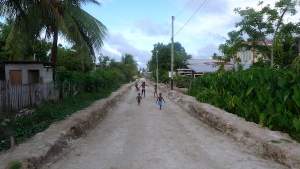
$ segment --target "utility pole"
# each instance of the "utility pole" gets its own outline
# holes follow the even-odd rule
[[[158,49],[156,52],[156,86],[158,90]]]
[[[172,16],[172,30],[171,45],[171,90],[173,90],[174,81],[173,76],[174,72],[173,74],[174,69],[173,71],[174,67],[174,22],[175,18],[176,17]]]

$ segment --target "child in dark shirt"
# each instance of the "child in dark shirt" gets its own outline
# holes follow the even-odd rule
[[[146,91],[146,82],[145,81],[141,83],[143,84],[141,85],[142,89],[142,94],[144,97],[145,99]]]
[[[156,101],[158,104],[160,108],[161,111],[163,104],[164,102],[165,104],[165,101],[163,97],[162,98],[162,93],[159,93],[159,96],[157,97],[157,101]]]
[[[139,92],[138,95],[136,98],[138,105],[140,105],[142,98],[141,94]]]

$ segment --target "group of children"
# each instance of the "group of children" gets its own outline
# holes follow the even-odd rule
[[[142,100],[142,97],[143,95],[145,99],[146,95],[146,83],[147,82],[143,81],[140,87],[138,84],[138,82],[135,83],[135,86],[138,93],[138,96],[136,98],[138,105],[140,105]],[[161,110],[163,106],[163,103],[165,103],[165,101],[163,97],[162,98],[162,93],[159,93],[159,96],[157,93],[157,85],[155,85],[154,88],[154,97],[156,98],[156,102],[159,106],[160,111]],[[139,91],[141,86],[142,90],[142,95]]]

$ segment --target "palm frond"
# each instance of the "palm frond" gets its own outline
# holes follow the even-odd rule
[[[82,7],[80,6],[85,5],[89,3],[90,3],[98,5],[100,5],[100,2],[96,0],[65,0],[61,3],[64,3],[65,6],[69,6]]]
[[[75,44],[84,50],[85,49],[89,52],[91,56],[95,56],[94,49],[100,49],[103,44],[103,40],[107,31],[106,27],[99,21],[81,8],[84,4],[92,3],[100,6],[100,2],[96,0],[26,0],[0,0],[0,15],[11,18],[14,20],[13,28],[7,41],[8,46],[12,47],[15,41],[17,40],[25,42],[25,46],[39,37],[42,31],[45,31],[48,38],[52,35],[55,30],[59,31],[60,35],[63,35],[66,39]]]
[[[98,20],[82,9],[77,9],[77,10],[71,13],[74,20],[76,21],[77,25],[81,27],[82,29],[82,31],[89,40],[93,45],[95,48],[99,48],[101,47],[103,43],[103,38],[104,40],[106,33],[107,35],[107,29],[103,23],[102,23]]]
[[[91,54],[94,55],[94,48],[96,49],[100,49],[103,43],[103,38],[104,40],[107,31],[106,27],[99,21],[95,18],[80,8],[75,7],[71,8],[68,8],[68,12],[64,13],[70,15],[65,15],[65,22],[64,20],[65,28],[65,34],[76,43],[85,43],[85,44],[89,49]]]

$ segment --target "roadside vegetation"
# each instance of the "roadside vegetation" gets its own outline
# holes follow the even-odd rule
[[[60,92],[60,100],[56,101],[48,101],[33,109],[31,113],[19,117],[15,117],[15,113],[11,113],[1,114],[0,119],[1,124],[0,125],[0,151],[7,149],[11,146],[11,137],[13,137],[16,144],[22,143],[25,140],[46,129],[54,122],[62,120],[76,112],[88,106],[96,100],[107,97],[108,96],[122,85],[133,80],[133,76],[138,74],[135,62],[131,55],[126,55],[121,62],[116,62],[106,57],[110,60],[110,64],[100,63],[100,67],[93,71],[85,72],[66,70],[65,68],[61,68],[62,70],[57,72],[57,82],[56,80],[57,87]]]
[[[99,1],[91,0],[71,0],[35,1],[22,1],[6,0],[4,1],[0,1],[0,16],[5,17],[9,22],[10,27],[9,31],[6,31],[5,47],[6,57],[10,60],[28,59],[34,57],[34,55],[30,55],[30,51],[34,51],[33,44],[40,40],[47,40],[52,42],[50,46],[51,48],[51,54],[50,61],[56,66],[58,49],[58,42],[59,36],[64,38],[75,47],[78,52],[87,53],[91,58],[95,57],[94,49],[99,49],[102,45],[104,37],[106,33],[106,27],[98,20],[81,8],[86,4],[89,3],[96,5],[100,5]]]
[[[171,52],[170,54],[171,48],[171,44],[166,45],[162,43],[159,43],[155,44],[153,49],[152,52],[152,56],[150,60],[147,65],[150,72],[152,72],[151,77],[151,78],[155,79],[156,77],[156,56],[157,56],[159,64],[158,63],[159,75],[159,81],[163,83],[167,83],[169,81],[169,77],[168,73],[170,69],[171,65],[170,59],[171,57]],[[174,44],[174,70],[178,69],[179,68],[186,68],[188,58],[189,59],[191,59],[191,55],[187,54],[184,47],[178,42],[177,42],[175,43]]]
[[[293,0],[278,0],[272,4],[267,4],[263,1],[259,2],[257,9],[248,7],[234,9],[241,19],[236,24],[236,29],[228,33],[228,38],[225,42],[219,46],[220,54],[214,54],[211,58],[221,61],[217,72],[204,75],[194,79],[182,76],[178,76],[174,79],[177,87],[184,88],[189,88],[188,93],[200,101],[211,104],[244,118],[249,121],[259,124],[263,127],[267,127],[273,130],[281,131],[289,134],[295,139],[300,141],[300,45],[300,22],[296,19],[297,8],[300,4]],[[153,80],[155,79],[156,63],[156,53],[159,61],[159,68],[160,82],[168,83],[167,73],[170,68],[170,45],[156,44],[152,52],[152,57],[147,66],[152,73]],[[180,68],[186,68],[187,62],[191,57],[185,53],[184,48],[178,42],[175,51],[175,69]],[[253,54],[253,60],[252,65],[247,71],[238,56],[239,51],[251,51]],[[231,62],[235,65],[233,70],[225,71],[223,63]]]
[[[75,0],[69,1],[65,0],[55,1],[21,1],[7,0],[5,1],[0,1],[0,16],[6,19],[0,25],[0,62],[5,61],[33,61],[50,62],[54,69],[54,84],[59,96],[59,100],[50,100],[45,102],[38,106],[28,108],[25,113],[18,114],[18,112],[0,112],[0,151],[5,150],[16,144],[22,143],[23,141],[48,128],[52,123],[66,118],[75,112],[90,105],[94,101],[108,96],[122,85],[133,80],[134,76],[138,75],[138,71],[137,64],[133,56],[129,54],[125,54],[120,61],[116,61],[108,56],[98,55],[107,31],[105,26],[98,20],[82,9],[85,4],[90,3],[96,5],[100,5],[98,1],[90,0]],[[58,38],[62,38],[69,43],[59,44]]]
[[[286,17],[293,18],[297,12],[296,10],[297,2],[293,0],[278,0],[275,4],[267,5],[263,2],[259,3],[258,8],[241,8],[234,10],[241,16],[241,21],[236,24],[236,29],[228,34],[229,39],[224,44],[220,45],[221,56],[214,55],[214,59],[226,61],[234,61],[237,66],[234,70],[226,72],[220,69],[218,73],[207,74],[192,81],[189,93],[200,101],[212,104],[244,118],[249,121],[254,122],[270,129],[287,133],[295,139],[300,141],[300,82],[299,61],[300,55],[299,42],[300,31],[298,22],[287,22]],[[243,70],[236,53],[241,50],[252,50],[259,56],[256,63],[248,70]]]
[[[22,169],[22,163],[18,161],[13,161],[9,163],[8,169]]]
[[[263,127],[268,127],[273,130],[282,131],[290,134],[294,138],[300,141],[300,74],[289,70],[262,68],[254,68],[252,69],[234,72],[224,72],[206,75],[193,81],[189,93],[191,95],[198,99],[199,101],[209,103],[244,118],[249,121],[259,124]]]

